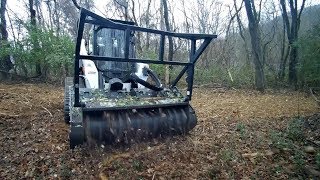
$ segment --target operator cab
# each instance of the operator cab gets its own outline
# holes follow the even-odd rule
[[[97,61],[96,63],[99,74],[99,88],[109,88],[112,90],[122,90],[121,83],[126,89],[130,89],[130,74],[136,72],[136,64],[129,62],[104,61],[103,61]],[[125,58],[124,52],[125,48],[125,32],[122,30],[118,30],[99,26],[94,28],[93,37],[93,55],[100,56],[119,58]],[[135,58],[134,46],[133,33],[130,33],[129,58]]]
[[[160,81],[153,72],[149,69],[149,64],[129,62],[120,62],[117,60],[125,58],[125,49],[126,43],[125,31],[117,29],[109,28],[104,26],[100,26],[94,25],[91,31],[92,35],[89,42],[89,53],[84,53],[96,56],[106,57],[110,57],[113,61],[93,61],[97,72],[93,77],[91,72],[91,76],[84,71],[83,76],[85,83],[84,87],[89,88],[109,89],[111,91],[121,91],[123,90],[129,92],[132,88],[145,89],[145,83],[152,72],[151,78],[159,85],[161,85]],[[129,38],[129,58],[136,58],[135,53],[135,47],[134,32],[132,31]],[[133,25],[135,24],[132,22],[117,20],[111,20],[117,23]],[[83,60],[80,64],[84,70],[87,69],[86,64],[92,65],[93,64],[83,62],[91,60]],[[82,47],[84,47],[84,43],[82,43]],[[151,90],[153,87],[151,85]]]

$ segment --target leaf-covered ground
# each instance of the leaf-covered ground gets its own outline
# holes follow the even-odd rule
[[[286,91],[268,91],[264,94],[248,90],[200,89],[195,89],[192,104],[198,114],[198,126],[187,136],[180,136],[164,139],[158,139],[129,146],[115,147],[111,146],[91,148],[86,147],[78,148],[73,151],[69,150],[68,141],[68,128],[63,119],[63,88],[46,85],[20,84],[12,85],[0,84],[0,179],[19,179],[24,178],[57,179],[159,179],[247,179],[251,178],[260,179],[270,179],[313,178],[320,178],[320,122],[319,107],[311,96],[303,93]]]

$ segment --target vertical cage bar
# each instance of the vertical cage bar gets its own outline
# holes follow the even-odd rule
[[[84,22],[86,18],[86,14],[84,14],[84,11],[81,11],[80,20],[79,18],[78,27],[77,38],[76,42],[75,57],[74,74],[74,86],[75,98],[74,107],[79,107],[81,106],[80,102],[79,93],[79,70],[80,52],[81,42],[82,40],[84,28]]]
[[[161,34],[160,45],[159,56],[159,60],[162,61],[163,61],[164,57],[164,49],[165,39],[165,35]]]
[[[130,28],[127,28],[125,31],[125,59],[129,59],[129,54],[130,40],[130,30],[131,32]]]
[[[187,92],[187,97],[190,102],[192,95],[193,84],[194,78],[194,72],[195,64],[193,64],[188,66],[187,75],[187,85],[188,83]],[[191,40],[191,46],[189,58],[189,62],[193,62],[193,55],[195,54],[196,50],[196,40]]]

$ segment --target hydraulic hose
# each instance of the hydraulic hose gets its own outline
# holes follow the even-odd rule
[[[148,88],[155,91],[162,91],[163,89],[161,82],[157,75],[150,69],[145,67],[144,69],[147,73],[152,79],[155,83],[156,85],[151,84],[148,82],[144,80],[139,78],[136,74],[132,73],[130,76],[132,80],[146,87],[147,88]]]

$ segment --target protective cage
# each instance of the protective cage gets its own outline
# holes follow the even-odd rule
[[[203,52],[217,35],[203,34],[175,33],[139,27],[131,24],[116,20],[106,19],[94,13],[82,8],[80,12],[80,17],[78,23],[78,33],[76,43],[73,84],[68,80],[65,91],[65,112],[70,121],[71,130],[69,136],[71,149],[84,142],[93,139],[101,142],[108,143],[128,141],[128,137],[142,138],[153,137],[166,134],[184,134],[193,128],[196,124],[196,116],[194,111],[189,104],[192,96],[192,91],[194,76],[194,70],[195,64]],[[85,101],[83,97],[87,96],[97,90],[88,89],[79,87],[79,77],[80,73],[79,66],[79,62],[82,58],[96,62],[100,61],[119,62],[142,63],[151,64],[174,65],[183,66],[182,70],[174,80],[170,83],[169,87],[164,89],[159,93],[169,99],[165,101],[161,100],[155,100],[151,103],[145,104],[136,103],[134,98],[125,104],[118,106],[101,105],[96,106],[94,101]],[[101,27],[106,28],[121,30],[125,32],[124,45],[124,57],[111,57],[92,55],[84,55],[80,54],[80,48],[85,24],[90,24]],[[160,35],[160,44],[157,60],[143,59],[131,56],[130,39],[133,33],[138,31]],[[164,60],[165,37],[175,37],[189,40],[191,44],[189,60],[184,62],[180,61],[170,61]],[[180,93],[176,86],[179,81],[186,72],[187,91],[185,97]],[[110,94],[106,93],[105,96],[107,102]],[[200,43],[199,48],[196,48],[196,42]],[[143,99],[149,95],[137,98]],[[104,92],[102,88],[97,91]],[[122,96],[127,97],[128,95]]]

